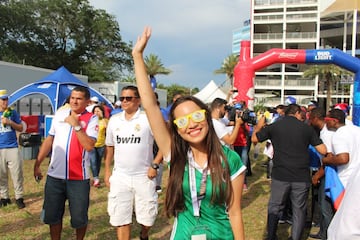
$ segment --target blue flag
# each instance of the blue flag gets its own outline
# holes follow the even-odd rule
[[[332,166],[326,166],[325,169],[325,193],[331,200],[336,211],[338,209],[343,198],[344,197],[345,189],[338,176],[336,167]]]

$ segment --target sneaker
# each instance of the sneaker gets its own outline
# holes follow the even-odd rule
[[[319,232],[315,234],[309,234],[309,237],[315,239],[323,239],[321,236],[320,232]]]
[[[20,199],[16,199],[16,203],[19,209],[25,208],[24,199],[22,198],[18,198]]]
[[[4,198],[6,199],[2,198],[0,199],[1,203],[1,206],[5,206],[4,207],[8,205],[9,204],[11,204],[11,202],[9,198]]]
[[[285,219],[283,218],[281,219],[279,219],[278,223],[281,224],[288,223],[286,224],[292,225],[292,219],[286,218]]]
[[[311,225],[313,227],[320,227],[320,223],[316,222],[312,222]]]
[[[100,180],[98,179],[94,179],[94,181],[93,186],[96,187],[100,187]]]
[[[161,186],[156,186],[156,191],[157,193],[161,193],[162,191],[162,190]]]

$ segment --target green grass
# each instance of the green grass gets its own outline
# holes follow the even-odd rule
[[[2,240],[8,240],[29,239],[41,240],[50,239],[48,226],[44,224],[40,221],[40,216],[43,200],[44,179],[38,184],[33,177],[33,160],[24,160],[25,194],[25,200],[26,208],[19,210],[14,202],[12,183],[10,179],[10,191],[13,203],[5,207],[0,208],[0,232]],[[252,159],[252,169],[253,175],[248,178],[248,186],[249,190],[243,194],[243,198],[242,205],[246,239],[251,240],[255,240],[264,239],[266,235],[266,226],[267,206],[270,189],[270,181],[266,179],[266,168],[261,166],[265,161],[265,157],[261,155],[257,160]],[[108,190],[105,186],[98,188],[91,187],[88,231],[85,239],[96,240],[116,239],[116,231],[109,223],[109,218],[107,212],[107,196]],[[159,196],[159,212],[158,217],[153,227],[150,232],[150,239],[169,239],[172,226],[172,219],[167,219],[164,214],[163,209],[164,191]],[[66,210],[63,225],[62,239],[75,239],[74,231],[70,226],[69,215]],[[278,233],[279,239],[287,239],[290,233],[290,225],[286,224],[279,225]],[[139,239],[140,229],[134,218],[132,229],[132,239]],[[164,186],[167,179],[168,172],[165,168],[163,178]],[[43,172],[45,175],[47,168],[46,160],[42,165]],[[249,154],[253,157],[253,149]],[[102,168],[101,173],[102,175],[104,167]],[[307,233],[311,229],[306,229]]]

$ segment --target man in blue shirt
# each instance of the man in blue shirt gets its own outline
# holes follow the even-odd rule
[[[20,117],[16,111],[8,107],[8,103],[9,97],[6,90],[0,90],[0,115],[1,119],[0,130],[0,196],[1,198],[0,203],[0,207],[5,206],[11,203],[9,195],[8,182],[8,171],[10,172],[12,179],[14,187],[16,203],[19,209],[24,208],[25,206],[23,198],[23,169],[22,160],[19,155],[16,131],[22,132],[23,128]]]
[[[170,110],[173,104],[178,98],[182,97],[182,94],[179,92],[175,92],[173,95],[172,101],[166,108],[162,110],[162,114],[163,114],[164,118],[167,122],[168,119],[168,116],[170,112]]]

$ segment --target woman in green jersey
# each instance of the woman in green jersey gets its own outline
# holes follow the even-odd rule
[[[175,218],[171,239],[244,239],[244,231],[241,210],[241,201],[245,167],[240,158],[234,151],[222,146],[214,130],[210,113],[206,105],[195,97],[187,96],[179,98],[173,105],[169,114],[169,127],[165,124],[149,81],[143,57],[143,53],[151,34],[151,29],[146,27],[134,46],[132,53],[134,61],[136,80],[141,99],[156,141],[165,159],[170,162],[170,171],[165,202],[166,216]]]

